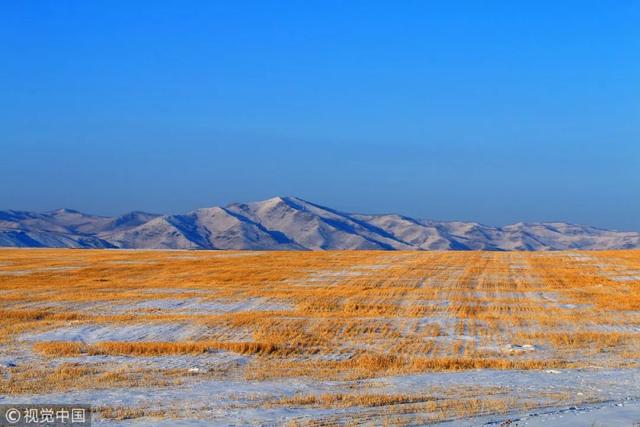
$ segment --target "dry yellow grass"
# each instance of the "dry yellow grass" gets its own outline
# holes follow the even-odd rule
[[[299,395],[289,398],[284,398],[277,402],[278,405],[289,406],[308,406],[331,407],[347,407],[358,406],[373,407],[433,401],[442,399],[429,394],[418,395],[410,394],[400,394],[396,395],[382,394],[346,394],[342,393],[334,394],[326,393],[319,395]]]
[[[258,379],[303,376],[323,378],[363,378],[404,373],[474,369],[539,369],[590,365],[598,358],[598,365],[623,366],[639,361],[640,347],[640,282],[632,278],[640,268],[640,251],[531,253],[465,252],[247,252],[44,250],[0,250],[0,345],[25,347],[22,337],[26,334],[86,325],[109,327],[176,323],[198,325],[205,333],[185,340],[100,342],[89,345],[67,342],[33,343],[33,351],[51,358],[97,354],[139,356],[187,354],[226,351],[247,355],[250,360],[247,376]],[[162,301],[195,301],[195,309],[163,308]],[[160,305],[140,308],[136,304],[154,301]]]
[[[640,251],[531,253],[457,252],[241,252],[44,250],[0,250],[0,349],[34,353],[38,362],[0,371],[0,394],[11,395],[116,387],[170,387],[204,379],[267,380],[305,377],[322,380],[357,380],[394,375],[484,369],[519,370],[564,369],[589,366],[626,367],[640,363],[640,282],[635,278],[640,270]],[[378,419],[354,411],[346,421],[331,416],[315,421],[319,424],[364,424],[389,425],[420,424],[540,406],[541,395],[531,400],[514,396],[507,390],[483,390],[461,387],[448,390],[423,390],[419,393],[386,393],[375,389],[303,394],[259,401],[264,406],[335,408],[359,407],[378,412]],[[91,325],[109,330],[131,326],[154,327],[179,324],[193,326],[194,337],[127,340],[123,337],[88,344],[68,341],[24,341],[32,334]],[[137,363],[154,356],[197,355],[224,352],[240,354],[243,362],[192,372],[185,368],[160,369]],[[174,416],[190,409],[99,407],[98,414],[107,419]],[[85,356],[123,356],[131,364],[80,363]],[[576,402],[576,395],[559,392],[544,397],[548,403]],[[169,301],[184,301],[184,306]]]
[[[86,345],[77,342],[53,341],[51,342],[38,342],[34,344],[33,349],[37,352],[47,356],[55,357],[76,356],[86,352]]]

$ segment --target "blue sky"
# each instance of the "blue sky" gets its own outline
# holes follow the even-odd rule
[[[171,213],[208,206],[288,194],[349,211],[394,212],[436,219],[476,220],[493,226],[519,221],[563,220],[621,229],[640,229],[640,1],[438,1],[297,1],[287,2],[157,1],[3,1],[0,11],[0,208],[47,210],[63,206],[100,214],[113,214],[135,209]]]

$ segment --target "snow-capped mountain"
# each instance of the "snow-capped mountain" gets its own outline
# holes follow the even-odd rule
[[[343,249],[391,250],[551,250],[574,249],[621,249],[640,248],[640,233],[611,231],[593,227],[556,222],[527,224],[519,223],[502,227],[493,227],[471,222],[441,222],[417,219],[395,214],[375,215],[346,213],[293,197],[277,197],[263,201],[231,204],[225,207],[204,208],[180,215],[160,215],[141,212],[132,212],[116,217],[94,216],[66,209],[42,213],[19,211],[0,211],[0,246],[11,247],[125,248],[276,250],[320,250]]]

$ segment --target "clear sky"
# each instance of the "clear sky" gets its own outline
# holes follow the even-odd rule
[[[20,1],[0,2],[0,208],[39,210],[67,207],[98,214],[114,214],[136,209],[165,213],[184,212],[195,208],[290,194],[340,209],[373,213],[396,212],[424,218],[474,220],[495,226],[518,221],[560,220],[640,231],[640,1],[258,1]]]

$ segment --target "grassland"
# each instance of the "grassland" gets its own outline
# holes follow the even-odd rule
[[[261,392],[233,397],[215,407],[260,408],[264,416],[300,425],[343,422],[399,425],[447,420],[548,406],[604,400],[608,396],[567,386],[554,392],[513,390],[506,383],[499,387],[460,384],[434,389],[427,376],[483,371],[543,373],[600,369],[635,372],[640,360],[640,251],[523,253],[519,252],[243,252],[54,250],[0,250],[0,359],[18,362],[1,368],[0,395],[23,401],[49,395],[91,398],[102,418],[143,420],[152,417],[192,417],[213,404],[202,398],[186,413],[181,404],[120,406],[103,399],[100,390],[182,390],[226,384],[257,384]],[[425,378],[412,390],[393,389],[388,378]],[[299,409],[299,415],[283,415],[280,408]],[[297,388],[279,389],[277,384],[302,384]]]

